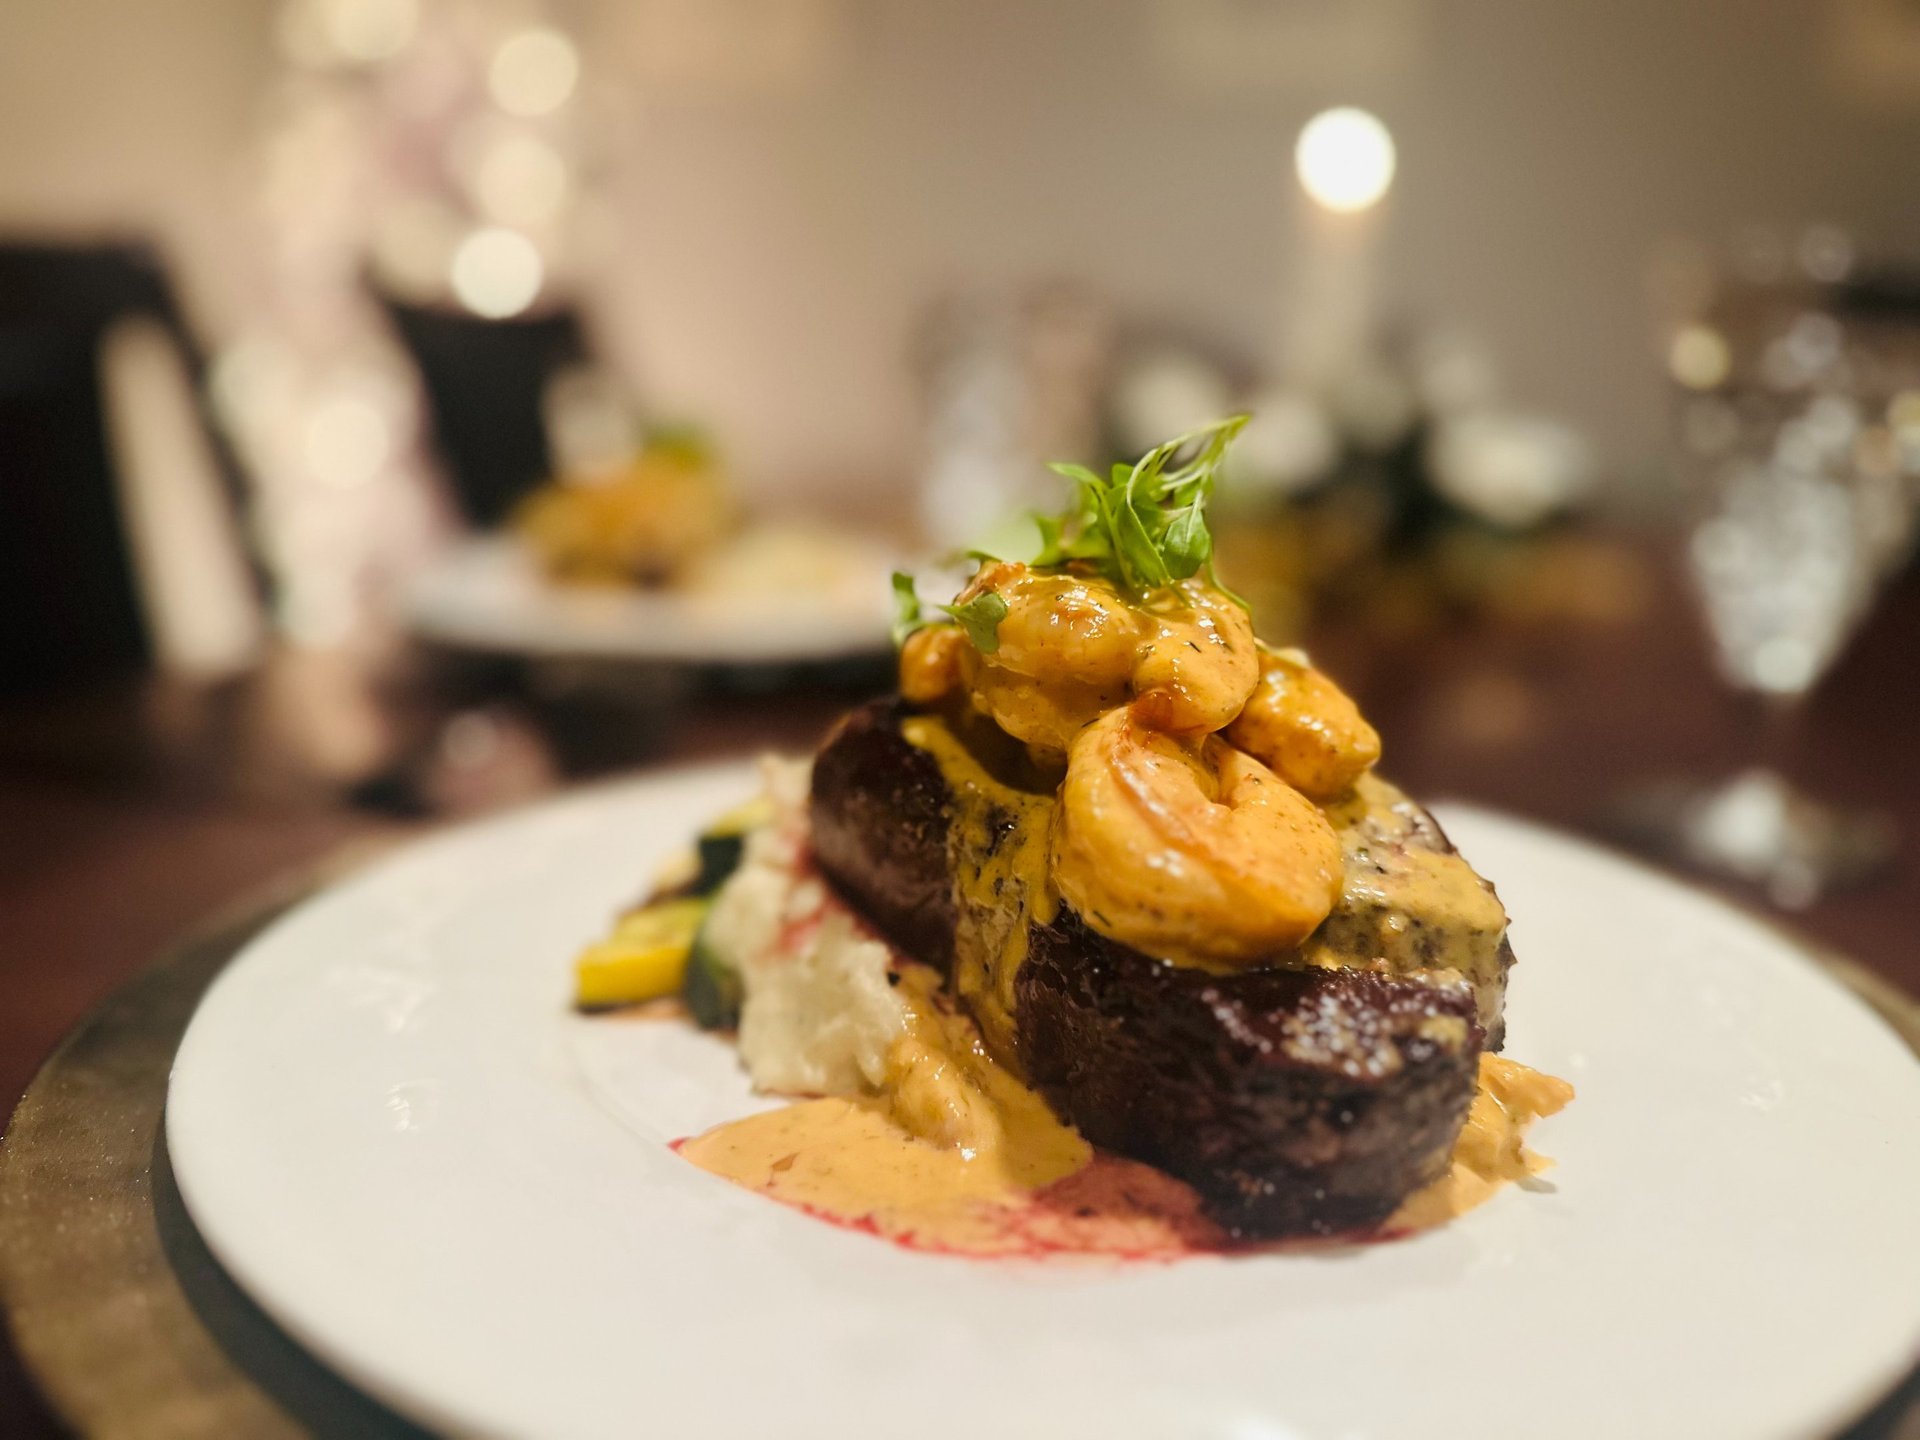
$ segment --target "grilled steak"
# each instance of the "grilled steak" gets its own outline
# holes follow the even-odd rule
[[[1352,969],[1261,969],[1223,977],[1160,962],[1098,936],[1073,919],[1036,930],[1018,981],[1021,1060],[1035,1086],[1093,1142],[1167,1170],[1199,1191],[1216,1221],[1238,1236],[1352,1232],[1379,1224],[1413,1190],[1442,1174],[1474,1091],[1480,1037],[1471,990],[1462,982],[1424,983]]]
[[[852,711],[840,722],[814,760],[809,807],[814,854],[822,870],[861,915],[906,955],[945,971],[951,963],[957,919],[949,862],[949,794],[947,781],[932,756],[907,741],[899,729],[906,708],[898,702],[876,701]]]
[[[1222,975],[1167,963],[1098,935],[1067,910],[1028,931],[1025,960],[1014,974],[1014,1053],[1002,1055],[1091,1141],[1166,1170],[1196,1188],[1219,1223],[1243,1237],[1354,1231],[1378,1224],[1412,1191],[1441,1173],[1474,1091],[1478,1052],[1498,1018],[1509,951],[1487,904],[1438,881],[1464,868],[1431,818],[1383,782],[1372,782],[1332,814],[1345,846],[1348,881],[1341,903],[1306,945],[1269,965]],[[810,809],[820,869],[873,925],[910,956],[944,969],[953,963],[956,933],[988,922],[979,903],[955,897],[954,798],[939,762],[901,733],[908,712],[897,702],[875,702],[845,719],[816,757]]]

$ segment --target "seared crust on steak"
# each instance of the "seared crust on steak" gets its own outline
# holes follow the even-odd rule
[[[1366,941],[1357,965],[1330,964],[1331,951],[1277,956],[1275,965],[1222,975],[1171,964],[1099,936],[1069,911],[1029,930],[1027,957],[1016,973],[1017,1054],[1004,1057],[1092,1142],[1158,1166],[1195,1187],[1219,1223],[1247,1238],[1361,1230],[1381,1223],[1410,1192],[1442,1173],[1473,1094],[1487,998],[1457,972],[1414,967],[1414,954],[1378,954],[1381,923],[1348,909],[1344,923]],[[952,963],[957,915],[948,850],[952,800],[939,763],[900,732],[907,708],[884,700],[853,711],[830,736],[815,762],[810,808],[819,867],[869,922],[908,955],[943,969]],[[1411,807],[1349,852],[1349,862],[1390,867],[1399,851],[1452,854],[1437,825],[1384,785],[1381,802]]]
[[[841,719],[814,760],[809,801],[812,846],[821,869],[860,914],[903,953],[945,971],[951,964],[956,919],[948,857],[948,784],[933,756],[905,740],[899,725],[908,712],[902,702],[882,700],[863,705]]]
[[[1092,1142],[1167,1170],[1199,1190],[1212,1217],[1235,1235],[1254,1237],[1366,1230],[1382,1222],[1406,1196],[1443,1173],[1475,1089],[1480,1034],[1472,991],[1463,981],[1419,982],[1351,969],[1261,969],[1221,977],[1154,959],[1100,937],[1069,916],[1053,926],[1036,927],[1018,981],[1021,1060],[1031,1082]]]

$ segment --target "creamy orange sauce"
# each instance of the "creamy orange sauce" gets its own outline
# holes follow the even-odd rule
[[[1015,979],[1026,956],[1031,924],[1049,924],[1059,912],[1059,898],[1053,882],[1050,851],[1056,796],[1052,788],[1020,789],[997,777],[945,721],[933,716],[914,716],[902,723],[903,736],[935,758],[950,789],[952,813],[949,846],[958,924],[953,965],[953,987],[977,1021],[991,1051],[1009,1065],[1016,1051]]]
[[[1143,1165],[1098,1153],[1048,1112],[1044,1102],[978,1052],[983,1069],[952,1047],[965,1022],[949,1016],[918,1018],[899,1048],[900,1085],[881,1097],[811,1099],[720,1126],[680,1144],[680,1154],[702,1168],[792,1207],[915,1249],[978,1256],[1098,1255],[1166,1259],[1238,1248],[1201,1211],[1198,1197],[1185,1184]],[[1434,1227],[1484,1203],[1507,1184],[1536,1174],[1552,1163],[1525,1148],[1523,1136],[1534,1119],[1562,1109],[1574,1096],[1570,1084],[1501,1057],[1482,1056],[1479,1090],[1445,1176],[1408,1199],[1380,1230],[1383,1237]]]
[[[920,965],[903,965],[897,990],[907,1003],[905,1031],[891,1046],[880,1090],[891,1122],[922,1143],[958,1157],[970,1170],[996,1177],[1000,1184],[1032,1189],[1083,1169],[1092,1157],[1092,1148],[1035,1093],[990,1055],[974,1022],[952,1009],[935,973]]]
[[[1204,1225],[1190,1191],[1146,1167],[1102,1158],[1040,1098],[990,1057],[975,1025],[950,1010],[933,971],[909,964],[900,971],[908,1024],[889,1052],[884,1080],[876,1095],[811,1099],[723,1125],[680,1145],[683,1156],[713,1173],[813,1214],[917,1248],[978,1255],[1066,1251],[1140,1254],[1161,1252],[1185,1243],[1183,1226]]]
[[[1191,1189],[1150,1167],[1093,1152],[1082,1140],[1078,1162],[1055,1174],[1052,1155],[1028,1153],[996,1158],[935,1145],[911,1134],[892,1117],[885,1099],[812,1099],[721,1126],[681,1144],[679,1153],[704,1169],[807,1213],[917,1250],[982,1257],[1085,1255],[1173,1258],[1220,1247],[1223,1238],[1203,1215]]]
[[[1572,1084],[1499,1055],[1485,1054],[1480,1057],[1478,1090],[1455,1146],[1447,1174],[1408,1198],[1382,1228],[1389,1233],[1434,1228],[1482,1204],[1505,1185],[1534,1176],[1551,1167],[1553,1161],[1526,1148],[1523,1138],[1534,1120],[1557,1113],[1575,1098]]]

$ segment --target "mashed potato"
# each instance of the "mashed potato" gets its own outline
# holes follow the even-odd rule
[[[810,861],[806,807],[810,767],[803,762],[769,760],[765,767],[767,789],[774,805],[774,820],[748,837],[741,866],[716,896],[706,929],[707,942],[740,972],[744,995],[738,1039],[740,1052],[757,1088],[791,1094],[852,1094],[877,1087],[884,1076],[888,1050],[904,1030],[907,1010],[888,979],[895,957],[890,947],[872,934],[822,880]]]

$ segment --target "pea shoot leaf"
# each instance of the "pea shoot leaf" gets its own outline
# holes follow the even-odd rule
[[[894,571],[891,578],[895,609],[895,617],[891,629],[892,639],[896,649],[904,644],[907,637],[928,622],[923,617],[921,601],[918,597],[914,577],[906,572]]]
[[[1222,585],[1213,571],[1213,543],[1205,512],[1227,451],[1250,417],[1243,413],[1180,435],[1147,452],[1133,464],[1116,463],[1105,477],[1083,465],[1059,462],[1048,467],[1074,484],[1072,501],[1060,514],[1035,514],[1040,549],[1028,563],[1033,569],[1050,570],[1085,561],[1120,588],[1139,595],[1204,573],[1209,582],[1244,608],[1247,602]],[[1008,612],[1008,601],[993,590],[984,590],[962,603],[934,607],[960,625],[979,652],[992,653],[999,647],[998,626]],[[923,607],[910,575],[897,571],[892,578],[897,613],[892,635],[897,646],[918,629],[942,622]],[[965,555],[982,563],[999,558],[973,549]]]
[[[988,589],[960,604],[940,607],[958,622],[976,649],[985,654],[992,654],[999,648],[998,625],[1008,612],[1008,602],[996,592]]]
[[[992,653],[998,649],[998,625],[1008,612],[1008,602],[995,591],[985,590],[966,601],[953,605],[940,605],[935,608],[961,626],[974,646],[982,653]],[[925,612],[912,575],[897,571],[891,576],[896,615],[892,627],[893,643],[897,649],[917,630],[942,622]],[[988,560],[994,558],[974,551],[977,559]]]
[[[1239,415],[1187,433],[1149,451],[1133,464],[1115,464],[1105,479],[1085,466],[1061,463],[1049,467],[1075,484],[1075,503],[1061,516],[1035,516],[1043,540],[1040,552],[1031,563],[1036,568],[1054,568],[1075,560],[1090,560],[1113,582],[1136,592],[1164,586],[1205,571],[1211,577],[1212,541],[1205,514],[1225,452],[1250,417]]]

